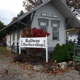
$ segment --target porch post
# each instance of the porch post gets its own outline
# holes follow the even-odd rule
[[[47,39],[47,35],[46,37],[46,63],[48,63],[48,46]]]
[[[11,46],[11,32],[10,34],[10,48]]]

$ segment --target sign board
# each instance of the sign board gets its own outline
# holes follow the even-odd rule
[[[21,48],[45,48],[46,50],[46,62],[48,62],[48,53],[47,40],[47,36],[45,37],[35,37],[31,38],[33,37],[29,38],[20,38],[19,41],[19,54],[21,54]]]
[[[19,46],[22,47],[35,48],[46,48],[46,38],[44,37],[38,38],[40,37],[36,38],[20,38]]]

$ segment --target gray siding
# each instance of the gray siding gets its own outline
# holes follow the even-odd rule
[[[48,19],[49,20],[49,24],[47,28],[47,32],[51,33],[50,34],[50,36],[48,38],[48,47],[56,47],[54,46],[58,43],[61,45],[66,43],[66,36],[65,23],[65,19],[63,15],[61,15],[61,14],[51,3],[51,2],[47,4],[37,10],[34,17],[32,24],[32,28],[35,27],[39,28],[38,23],[38,19],[41,18]],[[59,41],[55,40],[52,40],[52,33],[51,20],[59,20],[60,21],[59,34]],[[53,15],[57,16],[57,18],[49,17],[45,17],[41,16],[41,13],[49,14],[55,16]]]

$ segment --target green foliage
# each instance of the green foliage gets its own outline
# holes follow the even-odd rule
[[[62,47],[62,51],[63,49],[65,53],[68,49],[68,46],[67,48],[66,44],[64,44],[60,47]]]
[[[57,42],[57,44],[54,49],[54,53],[55,52],[61,49],[61,47]]]
[[[4,26],[5,28],[4,22],[3,24],[0,20],[0,28],[1,30]]]
[[[67,45],[68,49],[68,50],[70,54],[71,57],[71,59],[74,53],[74,46],[70,43]]]
[[[57,60],[55,61],[59,62],[63,62],[65,59],[65,55],[63,51],[61,50],[57,50],[59,51],[55,51],[53,57],[53,61]]]
[[[5,36],[5,32],[3,31],[4,32],[0,32],[0,40]],[[0,20],[0,30],[5,27],[4,22],[3,24]]]
[[[7,47],[4,47],[0,46],[0,54],[4,54],[9,53],[7,49],[5,48]]]
[[[18,17],[22,16],[24,13],[22,9],[19,14],[16,16]]]
[[[61,62],[70,60],[71,56],[70,58],[70,53],[67,45],[65,44],[64,43],[61,47],[59,44],[57,44],[54,49],[53,56],[52,60],[54,61],[55,59],[57,62]]]
[[[70,54],[68,48],[69,47],[65,44],[64,44],[60,47],[62,47],[62,50],[65,54],[65,61],[71,60],[70,59]]]

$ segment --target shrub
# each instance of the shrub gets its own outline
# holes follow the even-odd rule
[[[57,44],[54,49],[53,56],[52,60],[54,61],[55,59],[57,62],[61,62],[70,60],[70,54],[68,50],[68,46],[65,45],[67,44],[63,44],[61,47],[59,44]]]
[[[21,37],[27,38],[27,37],[31,38],[29,37],[35,37],[33,38],[38,37],[45,37],[51,35],[49,33],[44,31],[45,30],[34,28],[31,29],[31,27],[28,27],[24,29],[23,30],[21,34]],[[28,50],[26,51],[35,55],[41,53],[43,49],[41,48],[25,48]]]
[[[61,46],[57,43],[54,49],[54,52],[60,50],[61,48]]]
[[[71,60],[70,59],[70,54],[68,48],[69,47],[65,44],[64,44],[60,47],[62,47],[62,50],[65,54],[65,61]]]
[[[73,45],[69,43],[67,46],[68,48],[68,50],[70,54],[71,57],[71,59],[74,53],[74,46]]]
[[[55,61],[59,62],[63,62],[65,59],[65,55],[63,51],[61,50],[56,51],[54,52],[53,61],[57,60]]]

